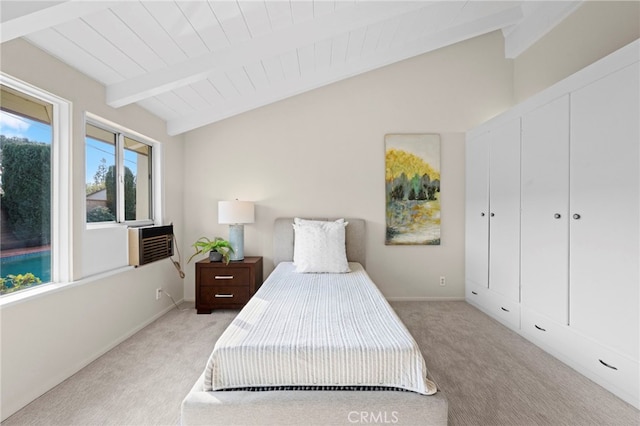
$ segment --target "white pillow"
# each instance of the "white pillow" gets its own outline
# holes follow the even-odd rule
[[[336,219],[335,221],[315,220],[303,219],[295,217],[294,220],[294,230],[296,229],[296,225],[305,226],[317,226],[321,227],[328,223],[332,223],[345,224],[344,219]],[[296,264],[296,260],[300,257],[300,253],[299,255],[301,245],[297,244],[296,245],[294,241],[294,248],[293,263]]]
[[[295,218],[293,226],[295,234],[294,251],[294,263],[296,267],[296,272],[303,273],[343,273],[350,272],[346,256],[345,229],[348,223],[341,219],[334,221],[314,221]]]

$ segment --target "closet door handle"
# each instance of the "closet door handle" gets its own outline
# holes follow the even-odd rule
[[[599,362],[603,365],[609,368],[615,370],[619,370],[616,367],[609,364],[608,364],[600,359],[599,358]]]
[[[555,215],[554,213],[554,218],[557,219],[561,218],[561,214],[557,213]]]
[[[506,312],[511,312],[509,310],[503,307],[501,307],[501,311],[502,310]]]
[[[573,219],[577,220],[581,218],[581,215],[579,214],[574,214],[573,217]]]
[[[545,331],[546,333],[546,329],[542,328],[537,325],[534,324],[535,328],[541,331]]]

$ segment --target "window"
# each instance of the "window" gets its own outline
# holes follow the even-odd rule
[[[68,167],[57,167],[69,161],[69,117],[70,103],[4,74],[0,74],[0,210],[1,214],[0,255],[0,296],[14,294],[46,283],[70,280],[70,195],[67,190],[70,177]]]
[[[86,223],[153,223],[152,158],[152,142],[139,135],[116,126],[105,123],[96,118],[87,118],[85,144],[86,152]]]

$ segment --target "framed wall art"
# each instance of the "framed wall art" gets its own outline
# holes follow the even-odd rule
[[[385,245],[440,245],[440,236],[441,211],[440,204],[440,134],[386,134],[385,138],[386,196],[386,234]]]

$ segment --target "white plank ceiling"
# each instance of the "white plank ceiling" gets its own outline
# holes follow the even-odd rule
[[[0,40],[4,42],[21,37],[104,85],[108,104],[116,108],[136,103],[166,121],[169,135],[179,134],[321,86],[493,31],[501,30],[505,38],[505,57],[516,57],[576,9],[582,1],[413,1],[281,0],[245,1],[119,0],[15,1],[1,0],[0,5]]]

